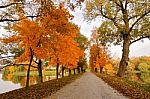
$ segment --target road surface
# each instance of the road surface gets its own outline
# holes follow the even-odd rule
[[[108,85],[103,81],[92,73],[90,72],[86,72],[88,73],[84,73],[81,77],[70,84],[67,85],[55,93],[45,99],[128,99],[128,98],[119,93]]]

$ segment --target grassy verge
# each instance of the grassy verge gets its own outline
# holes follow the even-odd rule
[[[104,81],[115,89],[119,91],[117,92],[119,92],[128,97],[131,99],[150,99],[150,84],[142,84],[134,81],[130,81],[126,79],[115,76],[113,76],[102,74],[96,74],[97,76],[104,80]]]
[[[56,72],[55,74],[55,71],[43,71],[43,75],[48,76],[55,76]],[[25,72],[16,72],[12,74],[15,76],[26,76],[27,73]],[[38,75],[38,71],[30,71],[30,76],[37,76]]]
[[[49,96],[53,93],[57,91],[61,88],[67,84],[71,83],[73,81],[82,75],[83,74],[79,74],[77,75],[73,75],[64,77],[57,80],[53,80],[44,82],[39,84],[32,85],[28,88],[23,88],[15,90],[1,94],[0,95],[0,99],[44,99],[44,98]]]

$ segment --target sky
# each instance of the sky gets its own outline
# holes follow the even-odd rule
[[[81,9],[76,9],[74,13],[73,11],[72,13],[74,16],[73,22],[77,24],[80,28],[80,32],[87,37],[88,37],[89,40],[91,35],[91,29],[92,31],[93,27],[99,27],[102,22],[100,19],[95,20],[91,22],[87,22],[85,19],[84,21],[83,12]],[[144,42],[139,41],[135,43],[134,43],[130,46],[130,50],[129,57],[133,57],[146,56],[150,56],[150,40],[146,39],[143,40]],[[121,58],[122,52],[122,47],[120,46],[115,46],[111,45],[113,46],[109,47],[110,53],[111,51],[111,56],[115,58],[119,58],[117,57]]]

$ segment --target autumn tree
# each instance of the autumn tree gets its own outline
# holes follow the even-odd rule
[[[98,67],[100,69],[100,73],[102,73],[103,68],[106,64],[109,58],[108,55],[109,57],[108,52],[106,46],[107,45],[102,44],[100,40],[99,39],[99,34],[97,32],[96,28],[93,28],[90,42],[91,43],[91,47],[90,52],[91,57],[94,57],[94,61],[90,61],[93,62],[94,62],[96,70]],[[91,63],[91,67],[92,65],[94,63]]]
[[[150,34],[149,30],[150,26],[149,17],[150,10],[149,1],[145,0],[110,0],[112,1],[104,0],[87,0],[86,5],[86,16],[85,14],[86,19],[90,20],[94,19],[98,17],[105,18],[105,23],[104,21],[98,30],[98,31],[100,35],[100,40],[103,42],[108,43],[108,42],[112,43],[119,44],[123,45],[122,56],[120,63],[119,68],[117,75],[120,76],[124,76],[129,59],[129,49],[130,45],[136,42],[145,38],[149,38]]]
[[[29,66],[27,74],[27,81],[26,85],[28,88],[29,82],[29,72],[33,61],[35,61],[36,62],[38,66],[37,66],[39,73],[39,78],[41,78],[41,83],[42,81],[42,71],[41,67],[42,63],[42,60],[46,59],[47,60],[53,60],[58,63],[56,67],[58,67],[59,63],[64,64],[68,66],[68,68],[71,68],[76,65],[78,61],[78,57],[83,55],[83,51],[81,51],[79,47],[78,49],[78,45],[74,40],[75,38],[77,33],[79,32],[78,27],[69,22],[73,17],[63,6],[61,3],[59,7],[54,6],[54,4],[51,0],[49,1],[45,0],[33,1],[25,1],[15,0],[5,5],[4,8],[11,7],[15,8],[12,11],[16,12],[13,19],[9,18],[2,19],[1,22],[9,21],[11,22],[18,21],[20,22],[15,23],[12,28],[16,33],[5,39],[2,41],[8,44],[9,43],[17,43],[21,49],[22,47],[24,51],[22,55],[18,58],[16,59],[20,62],[29,61]],[[40,6],[36,6],[38,10],[35,11],[32,16],[28,16],[28,12],[26,12],[27,4],[30,3],[28,4],[39,5]],[[31,6],[28,9],[29,12],[33,10]],[[66,57],[64,56],[68,55],[69,56],[65,59],[61,57]],[[72,51],[71,55],[70,53],[69,55],[67,51]],[[63,46],[66,42],[66,46],[65,47]],[[27,17],[31,17],[31,21],[29,18]],[[64,47],[64,50],[60,49]],[[67,47],[70,46],[70,48]]]
[[[97,68],[99,68],[100,72],[101,74],[102,72],[104,67],[107,63],[108,57],[107,59],[107,55],[103,47],[101,46],[102,47],[97,47],[96,43],[95,45],[94,43],[90,48],[90,65],[93,72],[95,68],[95,72],[97,72]]]
[[[75,42],[75,38],[77,34],[79,31],[78,27],[70,22],[69,22],[73,17],[63,6],[63,4],[59,4],[61,5],[57,7],[53,6],[50,2],[49,7],[47,4],[47,8],[43,8],[43,10],[40,15],[42,15],[35,20],[36,21],[28,19],[26,16],[20,16],[20,19],[24,19],[14,24],[13,29],[17,34],[5,39],[3,39],[3,42],[8,43],[16,43],[20,45],[18,46],[24,49],[24,53],[18,58],[19,62],[29,61],[29,66],[27,72],[27,83],[26,85],[28,88],[29,84],[29,74],[32,63],[34,61],[36,62],[38,66],[37,66],[39,73],[39,77],[42,83],[42,68],[41,70],[42,64],[42,60],[49,60],[49,64],[56,65],[56,77],[58,80],[58,71],[59,65],[63,65],[67,66],[68,69],[72,68],[77,65],[80,56],[83,56],[83,52],[78,46],[77,42]]]

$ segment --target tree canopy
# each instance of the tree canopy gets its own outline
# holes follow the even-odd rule
[[[128,64],[129,58],[129,48],[131,44],[144,38],[149,38],[150,36],[150,23],[149,17],[150,19],[150,10],[149,1],[145,0],[87,0],[86,3],[86,9],[85,18],[88,20],[92,20],[98,17],[102,18],[106,19],[105,20],[99,28],[98,31],[100,37],[98,38],[100,39],[102,43],[110,43],[119,44],[123,45],[123,50],[122,59],[121,59],[119,68],[118,72],[118,76],[123,76],[125,73],[126,68]]]

